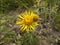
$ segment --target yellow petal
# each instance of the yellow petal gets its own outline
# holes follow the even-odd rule
[[[27,30],[27,26],[25,26],[23,30]]]
[[[30,25],[30,27],[33,31],[34,29],[34,27]]]
[[[36,21],[35,24],[36,26],[39,25]]]
[[[22,32],[24,27],[25,27],[24,23],[21,28]]]
[[[16,24],[23,24],[23,20],[21,21],[17,21]]]
[[[27,26],[26,32],[29,32],[29,28]]]
[[[19,18],[24,19],[21,15],[18,15]]]
[[[18,21],[17,20],[16,24],[22,24],[22,22]]]

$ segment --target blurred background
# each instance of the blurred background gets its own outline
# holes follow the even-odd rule
[[[29,10],[33,11],[39,15],[41,19],[42,18],[41,22],[40,20],[40,26],[38,26],[38,27],[34,33],[36,36],[40,38],[38,44],[36,44],[37,45],[60,45],[60,0],[0,0],[0,45],[23,45],[25,44],[21,44],[20,38],[23,33],[19,30],[19,26],[15,24],[17,19],[17,15],[20,14],[20,13],[26,11],[24,10]],[[29,44],[31,45],[35,45],[35,44],[32,43],[34,43],[36,42],[31,43],[33,44]],[[26,38],[28,38],[27,36]],[[26,43],[25,45],[27,45]]]

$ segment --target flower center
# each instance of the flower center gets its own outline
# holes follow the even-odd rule
[[[40,18],[39,17],[38,15],[34,15],[33,18],[34,21],[36,21]]]
[[[26,25],[30,25],[33,21],[31,16],[25,16],[24,18],[24,22]]]

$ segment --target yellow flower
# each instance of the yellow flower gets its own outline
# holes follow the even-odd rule
[[[15,23],[21,26],[21,30],[23,31],[27,31],[27,32],[35,30],[35,27],[40,24],[38,24],[39,16],[31,11],[26,11],[20,15],[17,16],[21,19]]]

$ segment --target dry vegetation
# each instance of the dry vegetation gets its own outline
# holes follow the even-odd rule
[[[0,0],[0,45],[60,45],[60,0]],[[40,24],[37,28],[35,32],[31,33],[27,34],[29,33],[22,32],[18,29],[20,28],[19,25],[16,25],[17,15],[20,14],[20,13],[26,11],[24,10],[29,10],[33,11],[39,15],[41,19],[39,24]]]

